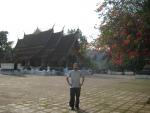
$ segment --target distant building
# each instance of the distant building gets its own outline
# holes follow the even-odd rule
[[[15,63],[21,63],[25,68],[30,66],[39,67],[37,66],[43,67],[43,68],[48,66],[53,67],[64,67],[68,66],[69,67],[71,66],[73,62],[75,62],[79,60],[78,56],[79,44],[77,38],[78,40],[78,32],[77,32],[73,34],[65,35],[64,36],[63,31],[54,33],[54,30],[52,29],[45,31],[42,32],[37,28],[35,32],[32,34],[27,34],[29,35],[24,34],[24,38],[22,39],[18,39],[18,41],[14,50],[15,58]]]

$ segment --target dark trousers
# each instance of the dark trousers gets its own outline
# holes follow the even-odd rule
[[[78,109],[79,105],[79,103],[80,99],[79,101],[80,93],[81,88],[70,88],[70,102],[69,103],[70,107],[74,108],[74,104],[76,108],[77,107]]]

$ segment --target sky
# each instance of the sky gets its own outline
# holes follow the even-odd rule
[[[35,31],[37,27],[42,31],[44,31],[50,29],[55,25],[54,28],[54,32],[58,32],[62,30],[64,26],[64,32],[67,32],[68,29],[77,29],[77,28],[81,29],[82,33],[88,38],[88,41],[91,41],[93,36],[93,38],[97,38],[99,31],[93,27],[100,22],[98,18],[98,14],[95,12],[98,3],[102,2],[102,0],[0,0],[0,31],[7,31],[9,32],[8,36],[8,40],[11,41],[15,41],[14,45],[15,45],[18,39],[22,39],[24,35],[24,33],[27,34],[31,34]]]

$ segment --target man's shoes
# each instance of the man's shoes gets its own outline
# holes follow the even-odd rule
[[[78,107],[76,107],[76,110],[80,110],[80,108]]]
[[[71,110],[75,110],[74,107],[71,107]]]

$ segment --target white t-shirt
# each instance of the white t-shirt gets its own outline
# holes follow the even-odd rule
[[[67,76],[70,77],[71,81],[71,88],[76,88],[80,87],[80,77],[82,77],[83,76],[80,70],[73,70],[69,72]]]

